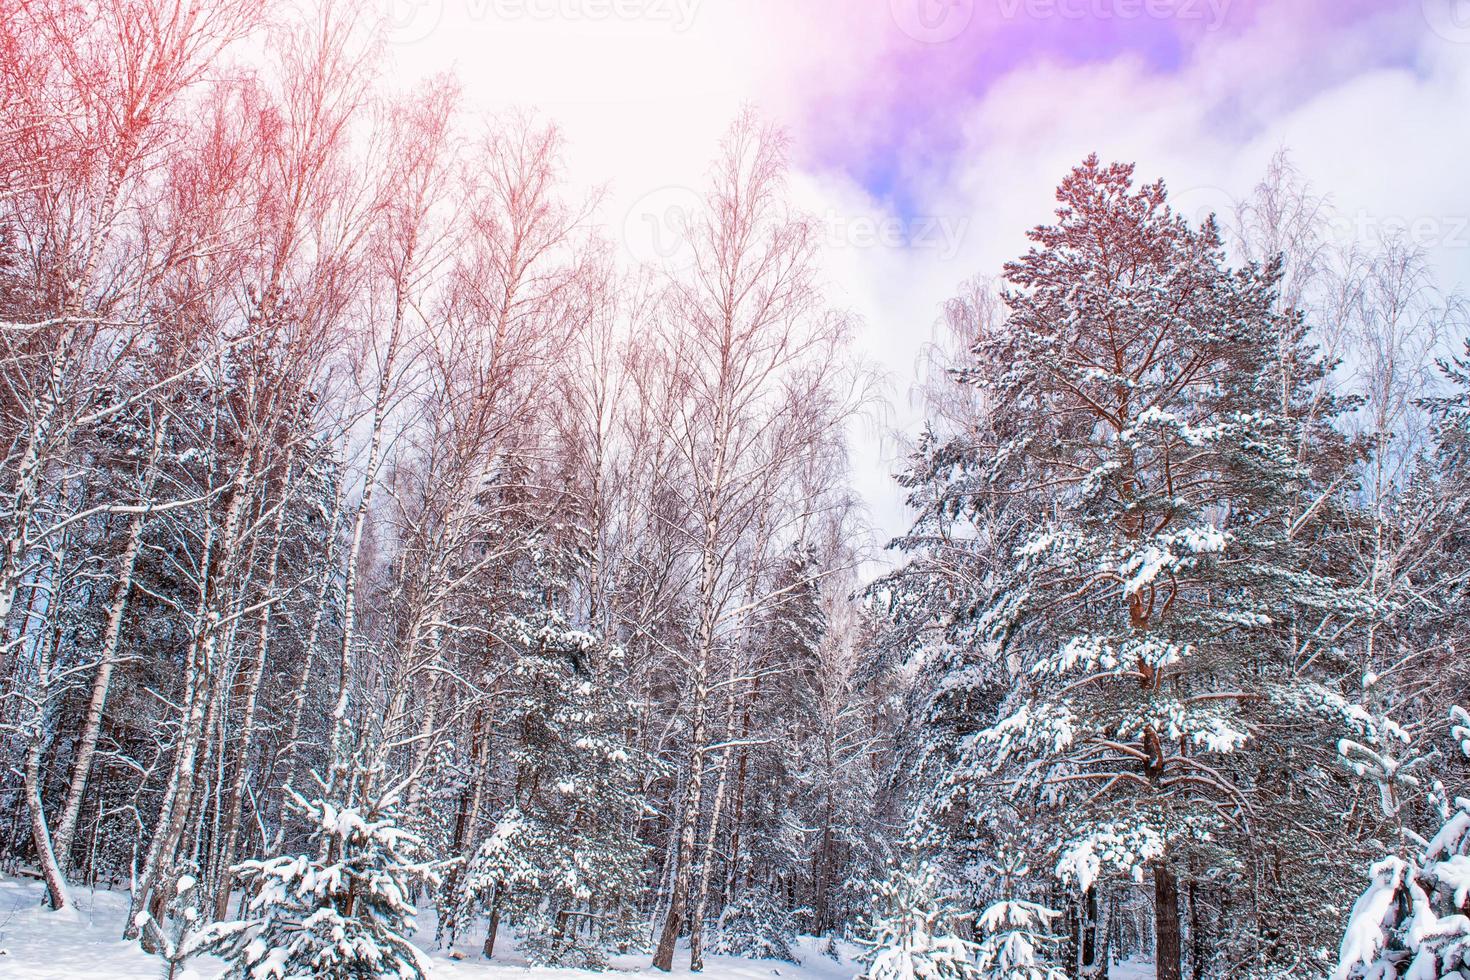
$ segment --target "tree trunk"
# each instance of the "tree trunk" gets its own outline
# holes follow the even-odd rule
[[[285,458],[281,498],[278,502],[272,530],[273,537],[257,624],[258,644],[244,686],[244,698],[235,747],[225,771],[232,774],[223,814],[223,827],[220,832],[214,866],[215,907],[214,918],[221,921],[227,916],[240,823],[260,690],[270,646],[272,604],[274,600],[280,561],[294,452],[288,451]],[[229,739],[221,735],[222,753]]]
[[[1080,925],[1080,948],[1079,952],[1082,975],[1087,976],[1099,975],[1097,959],[1098,950],[1097,937],[1097,920],[1098,906],[1096,888],[1092,886],[1084,893],[1079,910],[1081,918]]]
[[[30,816],[32,841],[47,889],[47,902],[52,909],[59,911],[71,907],[71,899],[62,866],[58,860],[44,812],[42,792],[42,761],[45,749],[49,704],[52,693],[52,660],[59,637],[60,622],[52,615],[54,626],[51,636],[40,636],[34,640],[36,671],[33,713],[27,739],[23,777],[23,791]],[[48,611],[60,604],[65,550],[64,543],[53,560],[49,586]],[[34,610],[26,609],[17,639],[25,639]],[[33,589],[31,599],[33,605],[37,593]]]
[[[64,354],[58,351],[51,374],[52,385],[42,391],[36,419],[29,428],[25,448],[17,467],[16,484],[9,508],[12,526],[0,551],[0,625],[8,621],[20,584],[31,541],[29,526],[37,504],[45,462],[42,450],[48,446],[52,421],[58,409],[54,392],[60,390],[60,368]]]
[[[1154,865],[1156,957],[1156,980],[1181,980],[1181,941],[1178,884],[1175,876],[1166,859],[1162,859]]]
[[[24,767],[24,790],[31,819],[32,836],[41,870],[47,889],[47,904],[54,910],[68,909],[71,904],[70,895],[49,834],[44,815],[41,793],[41,762],[44,749],[43,733],[39,728],[30,734]]]
[[[828,781],[825,789],[823,818],[818,847],[813,864],[813,883],[814,901],[813,915],[814,925],[813,930],[816,935],[824,935],[829,927],[830,910],[829,883],[835,859],[834,850],[835,844],[833,835],[834,809],[833,787],[830,774],[834,771],[831,755],[831,745],[829,740],[826,745]]]
[[[737,749],[736,786],[732,817],[732,828],[725,888],[725,899],[727,903],[733,901],[737,889],[741,862],[740,852],[746,790],[749,749],[746,743],[750,735],[752,720],[752,707],[757,699],[761,685],[761,678],[758,674],[743,700],[742,715],[738,739],[741,743]]]
[[[1187,891],[1189,907],[1190,926],[1189,931],[1191,950],[1190,960],[1192,980],[1203,980],[1205,962],[1207,954],[1205,941],[1203,920],[1199,910],[1200,895],[1195,881],[1191,878]]]
[[[98,666],[82,730],[80,734],[67,791],[54,839],[58,858],[64,867],[70,867],[69,858],[86,785],[90,776],[112,678],[116,664],[116,656],[137,558],[141,549],[145,515],[139,512],[130,521],[127,542],[120,560],[119,576],[109,610]]]
[[[652,966],[667,972],[671,970],[678,937],[687,911],[690,873],[695,851],[698,821],[703,802],[703,775],[709,693],[708,670],[715,637],[717,606],[719,521],[715,515],[723,475],[725,436],[722,426],[717,422],[715,474],[706,512],[699,594],[699,621],[693,666],[689,774],[683,807],[670,904]]]
[[[138,912],[148,908],[163,869],[174,861],[191,813],[197,781],[196,765],[206,729],[213,685],[209,682],[214,671],[223,616],[221,593],[229,576],[231,554],[246,496],[242,485],[232,489],[215,554],[211,555],[212,531],[206,531],[204,576],[201,582],[196,631],[187,653],[184,677],[186,691],[180,737],[157,826],[145,860],[142,878],[133,896],[124,935],[127,940],[139,938]]]
[[[292,695],[290,717],[286,738],[277,755],[283,777],[277,825],[273,840],[266,844],[267,856],[278,856],[283,845],[299,755],[300,738],[317,646],[326,617],[331,584],[333,580],[331,569],[335,555],[335,542],[343,505],[343,492],[340,484],[335,494],[332,514],[327,524],[324,566],[313,609],[313,616],[303,647],[303,657],[300,674]]]
[[[1080,980],[1082,973],[1081,959],[1082,903],[1078,896],[1069,891],[1066,895],[1062,918],[1066,925],[1066,931],[1059,944],[1062,951],[1061,959],[1064,971],[1069,980]]]
[[[396,296],[396,307],[384,360],[383,372],[374,400],[362,494],[354,511],[348,551],[346,556],[341,639],[338,654],[337,698],[333,711],[331,742],[332,753],[328,796],[334,790],[341,791],[346,780],[347,758],[348,712],[356,626],[357,583],[364,532],[382,459],[385,421],[392,385],[392,380],[402,329],[405,298],[400,290]]]
[[[112,677],[115,670],[122,623],[125,615],[148,516],[146,510],[133,515],[129,523],[127,541],[119,561],[118,579],[114,588],[86,717],[79,739],[68,788],[54,838],[56,852],[64,870],[70,867],[70,856],[84,793],[90,775]],[[150,503],[158,472],[158,465],[168,428],[168,417],[164,416],[155,425],[144,475],[139,487],[139,500],[146,505]]]
[[[722,754],[720,769],[708,830],[706,837],[693,911],[689,925],[689,938],[691,959],[690,970],[697,972],[703,970],[703,925],[707,914],[711,880],[715,854],[715,844],[720,823],[727,789],[729,768],[729,749]]]
[[[489,917],[486,936],[483,946],[483,955],[488,959],[493,958],[494,948],[498,929],[500,914],[500,895],[498,889]]]
[[[681,818],[670,903],[652,965],[665,972],[671,971],[678,937],[684,923],[688,899],[690,866],[694,855],[699,813],[702,807],[703,747],[705,736],[705,708],[704,675],[702,669],[696,673],[696,699],[689,764],[690,769]]]

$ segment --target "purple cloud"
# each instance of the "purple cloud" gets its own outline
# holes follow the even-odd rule
[[[833,33],[819,40],[825,57],[812,60],[804,83],[810,90],[797,123],[804,163],[817,169],[842,171],[903,211],[917,172],[940,172],[965,143],[964,116],[1010,74],[1040,65],[1071,67],[1124,63],[1144,74],[1167,80],[1227,45],[1232,46],[1231,76],[1217,77],[1218,91],[1200,91],[1200,112],[1218,114],[1222,125],[1248,127],[1263,103],[1281,111],[1354,73],[1411,60],[1415,39],[1430,29],[1420,3],[1401,0],[926,0],[882,0],[860,14],[838,0],[817,0]]]

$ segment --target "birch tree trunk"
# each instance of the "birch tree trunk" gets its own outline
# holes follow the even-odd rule
[[[215,887],[215,920],[224,919],[227,914],[235,852],[238,843],[239,821],[248,771],[249,752],[253,739],[260,687],[270,647],[271,631],[271,614],[275,597],[286,513],[290,499],[289,487],[295,454],[293,446],[285,455],[282,470],[282,488],[272,526],[272,540],[258,618],[256,654],[250,665],[245,685],[245,702],[241,709],[235,749],[224,770],[234,774],[223,807],[223,825],[218,837],[217,855],[213,863],[213,880]]]
[[[702,806],[703,746],[705,739],[707,684],[704,669],[696,668],[693,683],[695,691],[692,709],[691,742],[688,765],[690,770],[681,812],[670,902],[652,965],[665,972],[671,971],[678,938],[683,926],[688,902],[690,864],[694,854],[699,813]]]
[[[703,951],[703,928],[706,917],[715,852],[715,843],[720,825],[724,803],[727,793],[730,754],[728,749],[721,754],[719,771],[709,824],[705,839],[696,895],[689,927],[689,940],[692,971],[700,971],[704,968]]]
[[[138,914],[149,907],[165,866],[173,861],[189,819],[197,780],[196,767],[210,700],[211,676],[215,668],[222,612],[220,605],[230,569],[232,551],[246,497],[243,472],[235,474],[217,541],[212,521],[207,531],[194,637],[186,653],[184,674],[186,690],[179,741],[156,830],[149,847],[140,881],[133,894],[123,938],[136,939],[141,931]]]
[[[72,907],[70,893],[46,824],[41,795],[41,764],[45,743],[43,733],[39,730],[31,733],[25,758],[24,775],[24,791],[30,815],[31,833],[47,892],[47,902],[50,908],[58,911]]]
[[[47,904],[54,910],[59,911],[71,908],[71,898],[63,870],[57,857],[45,817],[41,792],[41,765],[46,743],[47,711],[52,685],[51,649],[47,639],[43,637],[35,642],[36,672],[37,676],[32,701],[32,720],[27,732],[23,790],[30,816],[31,836],[47,891]],[[54,560],[47,607],[55,606],[61,587],[65,549]]]
[[[323,564],[325,569],[316,594],[311,623],[304,641],[301,669],[292,695],[290,719],[285,740],[278,753],[279,770],[284,774],[275,836],[266,846],[267,856],[278,856],[283,843],[288,812],[285,803],[291,798],[300,754],[299,749],[306,702],[322,628],[325,623],[335,557],[337,534],[344,501],[342,488],[339,482],[333,501],[333,509],[327,524],[327,544]]]
[[[719,509],[722,505],[726,448],[728,444],[727,413],[722,391],[715,418],[715,449],[709,488],[706,493],[704,530],[698,598],[699,616],[693,663],[690,744],[688,756],[689,775],[683,800],[670,904],[652,965],[666,972],[671,971],[679,934],[683,926],[689,900],[689,878],[694,857],[698,822],[703,803],[703,774],[709,693],[709,664],[715,637],[719,578],[718,551],[720,543]]]
[[[63,806],[54,837],[55,849],[63,868],[70,868],[70,856],[85,789],[90,776],[112,678],[115,670],[121,633],[148,517],[147,510],[140,510],[131,517],[105,626],[98,664]],[[157,469],[168,426],[168,418],[165,414],[155,426],[144,477],[140,485],[139,502],[150,502],[157,474]]]
[[[330,784],[331,790],[342,790],[346,781],[348,761],[347,757],[348,711],[356,622],[357,584],[364,529],[370,509],[382,454],[385,419],[390,396],[394,366],[399,347],[407,297],[399,294],[384,362],[384,368],[374,400],[369,438],[369,452],[364,475],[363,491],[353,515],[352,527],[345,565],[343,625],[337,659],[337,694],[332,716],[331,750],[332,754]]]

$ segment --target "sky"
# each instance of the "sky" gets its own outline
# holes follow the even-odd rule
[[[567,138],[567,175],[574,185],[606,188],[600,220],[632,261],[655,261],[666,249],[666,225],[697,193],[721,135],[742,107],[753,106],[790,135],[793,200],[820,222],[823,266],[833,303],[857,314],[857,353],[885,372],[891,409],[854,430],[853,473],[880,540],[902,531],[907,521],[892,473],[901,464],[902,440],[922,424],[911,391],[922,347],[936,336],[940,307],[966,278],[997,275],[1003,262],[1024,250],[1024,230],[1051,218],[1055,185],[1089,153],[1135,163],[1140,179],[1164,178],[1176,208],[1198,218],[1248,193],[1283,148],[1316,192],[1327,194],[1341,217],[1333,233],[1350,242],[1403,231],[1424,248],[1443,289],[1470,288],[1470,0],[376,0],[385,19],[396,77],[404,83],[453,68],[470,103],[488,110],[531,107],[559,125]]]

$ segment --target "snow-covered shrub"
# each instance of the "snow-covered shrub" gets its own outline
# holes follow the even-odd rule
[[[983,937],[978,945],[978,977],[988,980],[1066,980],[1066,972],[1054,965],[1053,955],[1062,940],[1051,934],[1050,924],[1061,914],[1038,904],[1020,900],[1003,900],[992,904],[979,916],[976,929]]]
[[[198,931],[201,923],[197,865],[190,861],[184,861],[174,868],[167,877],[173,883],[164,906],[164,921],[160,922],[144,911],[137,915],[137,925],[148,949],[155,950],[166,965],[163,974],[164,980],[172,980],[196,952],[201,935]]]
[[[712,952],[757,959],[774,959],[794,963],[800,962],[794,951],[796,928],[792,913],[784,903],[763,889],[753,888],[747,890],[725,908],[715,929],[710,946]]]
[[[419,838],[398,826],[388,806],[378,805],[361,810],[292,794],[292,804],[309,823],[316,853],[242,862],[235,869],[249,895],[247,919],[218,923],[201,933],[196,949],[215,953],[230,962],[229,978],[251,980],[424,980],[428,969],[425,955],[406,938],[413,927],[414,910],[407,898],[414,883],[435,881],[434,864],[419,860]]]
[[[886,880],[878,883],[874,900],[877,913],[864,940],[865,980],[978,980],[980,947],[956,933],[954,912],[942,896],[939,877],[934,870],[914,860],[894,870]]]
[[[1353,905],[1341,944],[1334,980],[1436,980],[1443,978],[1470,978],[1470,920],[1465,913],[1470,906],[1470,799],[1458,796],[1450,806],[1440,799],[1442,827],[1426,844],[1406,853],[1387,855],[1370,866],[1370,884]],[[1470,715],[1457,706],[1451,710],[1452,734],[1462,752],[1470,756]],[[1365,767],[1364,773],[1383,783],[1395,776],[1401,767]],[[1405,780],[1395,777],[1389,787],[1404,788]],[[1394,799],[1385,788],[1384,801]]]

